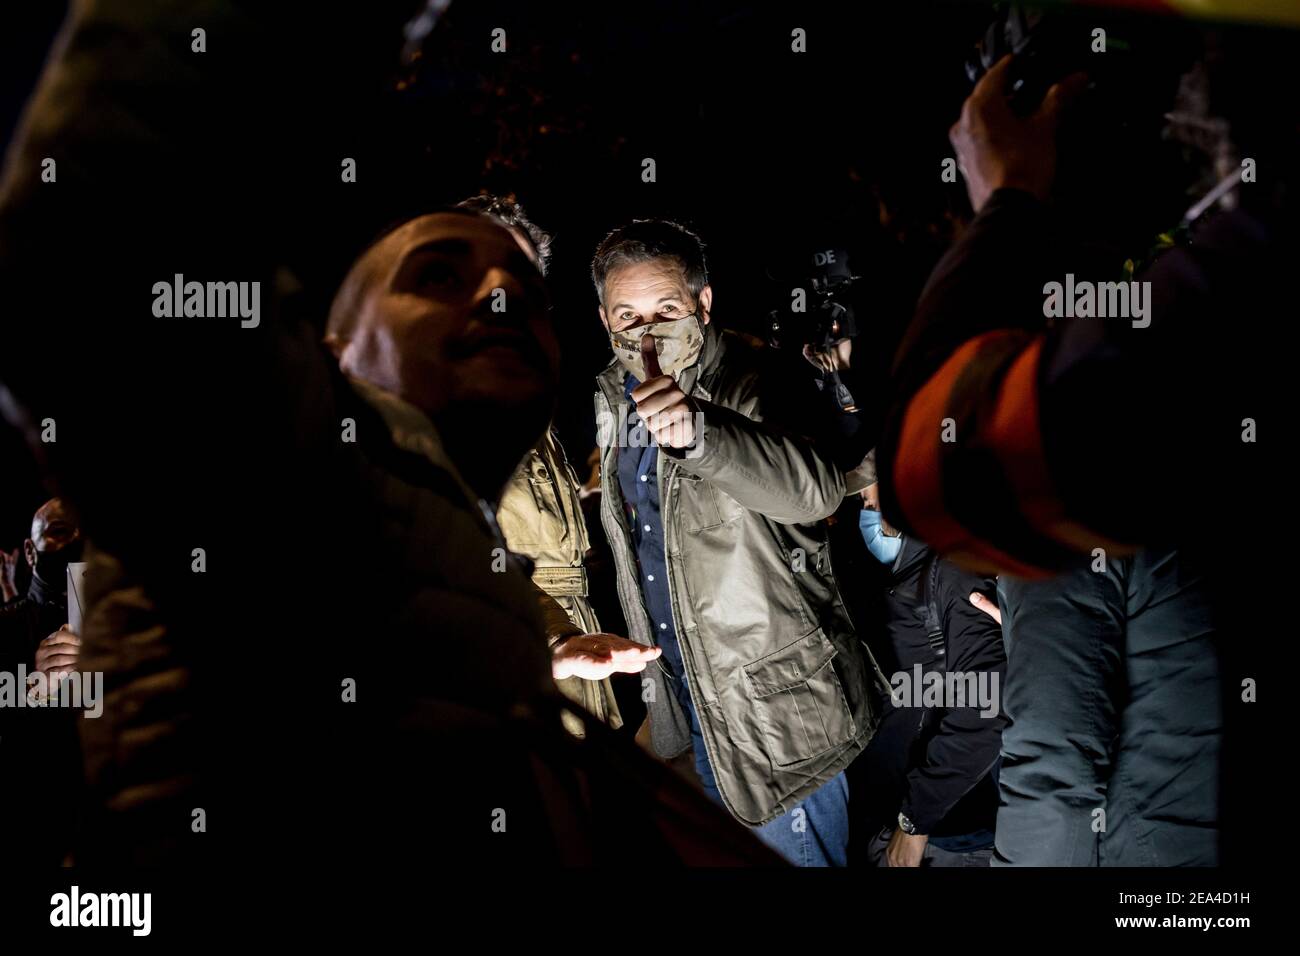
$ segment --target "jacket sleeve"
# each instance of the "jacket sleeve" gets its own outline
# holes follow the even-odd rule
[[[1258,467],[1241,450],[1242,409],[1265,406],[1267,384],[1286,378],[1264,370],[1276,357],[1245,336],[1223,336],[1222,314],[1265,315],[1273,313],[1285,235],[1243,211],[1220,214],[1197,230],[1193,242],[1172,246],[1138,274],[1145,315],[1071,318],[1046,307],[1049,294],[1066,298],[1075,280],[1112,283],[1122,273],[1122,254],[1093,248],[1066,233],[1041,202],[1017,190],[999,190],[935,269],[895,360],[893,394],[877,452],[883,510],[890,521],[973,570],[1030,577],[1066,568],[1099,547],[1112,554],[1132,553],[1139,545],[1169,538],[1196,502],[1190,474],[1207,455],[1247,468]],[[1121,487],[1098,487],[1098,459],[1124,462],[1126,478]]]
[[[553,648],[566,638],[584,633],[582,629],[572,622],[568,614],[551,595],[534,583],[530,584],[536,593],[541,610],[548,647]]]
[[[1114,742],[1119,731],[1119,707],[1123,684],[1124,596],[1115,574],[1083,571],[1041,583],[1002,579],[999,596],[1008,651],[1007,680],[1002,702],[1009,722],[1003,733],[999,808],[994,862],[999,865],[1062,866],[1096,866],[1098,861],[1099,834],[1107,824],[1104,815],[1110,777],[1114,769]]]
[[[706,401],[696,400],[703,427],[695,448],[677,456],[685,470],[709,481],[744,507],[784,524],[812,523],[834,513],[845,493],[844,474],[816,442],[786,431],[771,423],[756,421],[736,411]]]
[[[901,808],[922,834],[931,832],[953,808],[991,769],[999,755],[1006,718],[1001,708],[1001,694],[1006,676],[1006,660],[1000,625],[966,600],[976,579],[946,566],[941,574],[940,603],[947,642],[947,673],[964,675],[967,706],[946,708],[940,712],[938,730],[929,740],[923,761],[907,775],[907,794]],[[979,696],[984,687],[989,689],[987,701]]]
[[[999,190],[937,266],[921,294],[916,313],[894,362],[895,393],[877,451],[882,509],[891,522],[967,566],[985,573],[1003,571],[1030,576],[1057,555],[1041,557],[1019,540],[1028,534],[1034,546],[1043,544],[1035,532],[1013,521],[1014,505],[1004,509],[990,507],[991,500],[1007,501],[1030,489],[1017,485],[1042,462],[1038,439],[1037,376],[1047,330],[1038,278],[1050,272],[1044,250],[1053,244],[1051,221],[1044,206],[1026,192]],[[977,489],[984,489],[979,507],[973,500]]]

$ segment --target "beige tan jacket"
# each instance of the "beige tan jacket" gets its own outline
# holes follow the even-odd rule
[[[590,544],[578,497],[580,484],[553,432],[549,430],[535,449],[524,459],[503,492],[497,513],[498,524],[510,549],[534,561],[532,580],[541,591],[548,641],[553,645],[565,636],[601,631],[589,598],[588,583],[583,561]],[[564,696],[616,729],[623,723],[610,682],[571,678],[556,682]],[[566,726],[578,736],[583,736],[580,721],[565,715]]]

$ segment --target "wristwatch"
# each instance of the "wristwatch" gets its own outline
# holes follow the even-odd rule
[[[916,825],[901,811],[898,816],[898,824],[900,829],[905,833],[909,835],[915,835],[917,831]]]

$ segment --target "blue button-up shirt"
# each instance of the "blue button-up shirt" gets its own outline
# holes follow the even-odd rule
[[[652,631],[662,652],[661,660],[674,680],[674,690],[680,695],[684,689],[682,660],[672,612],[657,470],[658,446],[650,436],[647,445],[641,448],[626,446],[618,448],[617,466],[619,485],[638,563],[639,583],[644,604],[650,619]],[[641,421],[632,407],[627,421],[629,433],[636,429]],[[626,379],[625,394],[630,399],[630,393],[640,384],[630,373]]]

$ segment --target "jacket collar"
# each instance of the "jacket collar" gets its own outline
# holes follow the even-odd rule
[[[34,604],[40,606],[49,606],[62,607],[66,606],[67,597],[65,588],[58,588],[44,581],[34,573],[31,577],[26,597]]]
[[[890,570],[892,577],[896,580],[904,578],[927,560],[931,553],[930,547],[908,535],[903,535],[903,542],[898,555]]]
[[[421,457],[448,476],[464,497],[464,502],[478,518],[495,533],[495,520],[490,518],[492,509],[469,486],[446,451],[437,428],[426,414],[407,401],[379,387],[360,379],[348,376],[349,383],[367,405],[379,414],[387,426],[392,443],[400,450]]]

